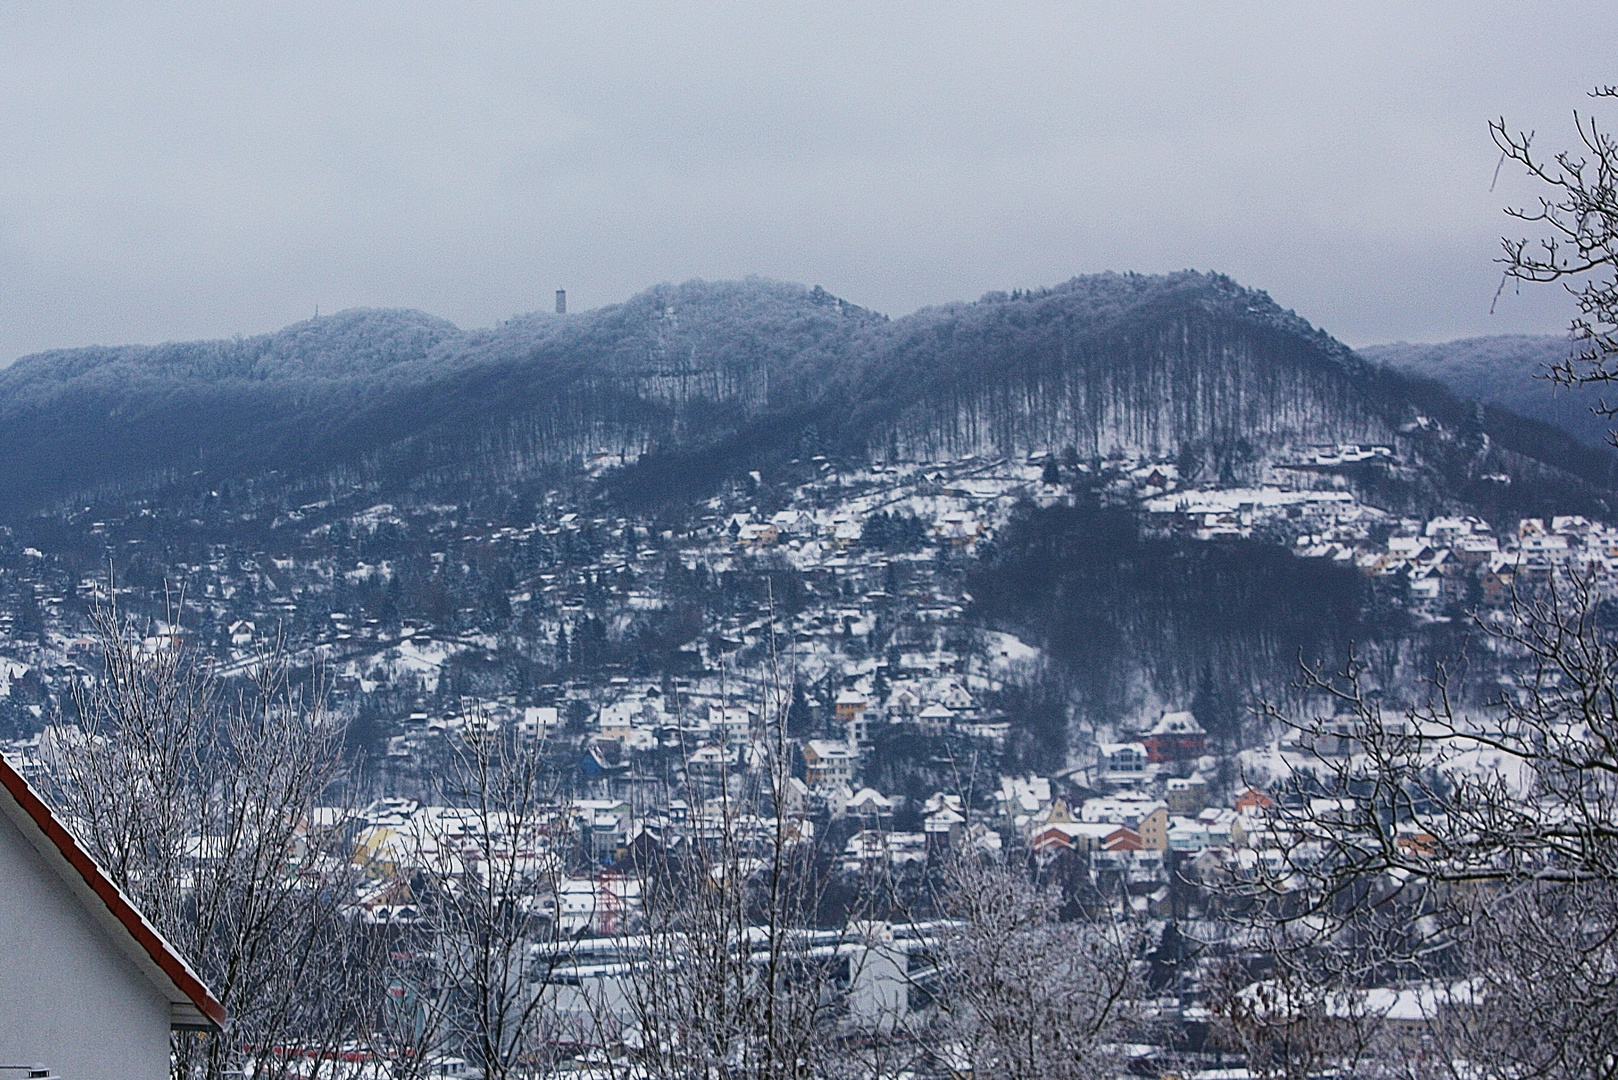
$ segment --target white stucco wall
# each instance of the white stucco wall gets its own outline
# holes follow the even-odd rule
[[[97,921],[4,812],[0,814],[0,1062],[11,1064],[41,1062],[65,1080],[163,1080],[169,1075],[169,1003],[105,933]]]

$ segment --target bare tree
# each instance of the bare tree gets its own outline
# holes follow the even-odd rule
[[[573,842],[554,775],[541,748],[496,727],[476,704],[467,707],[464,733],[450,744],[448,766],[436,786],[436,804],[416,811],[400,874],[412,889],[411,917],[392,929],[387,955],[377,970],[372,999],[384,1004],[371,1012],[373,1044],[401,1078],[426,1075],[444,1054],[463,1054],[488,1078],[547,1075],[577,1031],[564,1030],[544,989],[555,969],[567,960],[566,940],[559,927],[562,887]]]
[[[1562,282],[1576,302],[1578,313],[1570,329],[1579,348],[1568,360],[1553,366],[1548,376],[1557,384],[1603,386],[1618,379],[1618,202],[1618,142],[1592,116],[1573,113],[1580,147],[1546,157],[1534,147],[1534,132],[1511,131],[1502,117],[1489,126],[1504,161],[1515,163],[1545,190],[1533,206],[1507,209],[1509,215],[1542,231],[1539,238],[1502,238],[1505,280],[1533,283]],[[1598,100],[1618,98],[1618,86],[1602,86],[1589,95]],[[1602,398],[1595,410],[1602,416],[1618,416],[1618,409]]]
[[[1618,1067],[1618,826],[1618,643],[1600,615],[1604,592],[1594,574],[1569,573],[1517,597],[1508,618],[1484,627],[1500,650],[1526,659],[1516,693],[1505,695],[1487,719],[1458,723],[1445,694],[1428,716],[1416,714],[1416,759],[1430,766],[1418,780],[1408,767],[1394,774],[1394,785],[1408,788],[1422,813],[1421,844],[1390,845],[1385,828],[1372,839],[1380,854],[1370,862],[1407,881],[1440,883],[1460,961],[1472,978],[1464,1007],[1448,1009],[1444,1020],[1482,1060],[1501,1062],[1521,1075],[1613,1076]],[[1504,281],[1563,284],[1577,305],[1570,329],[1576,350],[1547,373],[1559,385],[1604,387],[1618,379],[1618,143],[1594,115],[1573,112],[1578,145],[1547,156],[1536,147],[1534,132],[1510,131],[1503,118],[1490,125],[1502,161],[1520,166],[1541,191],[1533,206],[1508,208],[1508,215],[1539,231],[1538,238],[1502,238]],[[1352,711],[1364,720],[1373,757],[1388,743],[1382,721],[1355,699]],[[1461,755],[1488,759],[1492,768],[1446,769]],[[1604,392],[1593,411],[1609,419],[1618,414]],[[1618,85],[1591,90],[1597,103],[1618,98]],[[1408,736],[1394,755],[1413,764]]]
[[[700,824],[686,841],[642,860],[637,869],[648,893],[646,914],[637,934],[620,936],[621,973],[615,1000],[603,1000],[598,1018],[603,1045],[624,1044],[634,1069],[655,1077],[784,1077],[816,1074],[830,1049],[838,1011],[833,998],[840,947],[845,943],[844,927],[816,935],[808,882],[814,878],[811,854],[786,841],[777,853],[773,836],[759,836],[737,822],[720,820]]]
[[[1269,719],[1294,727],[1303,746],[1327,747],[1286,783],[1265,852],[1232,875],[1231,884],[1254,903],[1249,911],[1271,936],[1271,981],[1247,985],[1248,998],[1224,995],[1226,1018],[1262,1064],[1262,1045],[1285,1047],[1286,1024],[1303,1023],[1309,1004],[1337,1003],[1338,1022],[1295,1029],[1318,1036],[1315,1048],[1345,1036],[1345,1003],[1375,987],[1419,988],[1426,1064],[1432,1071],[1515,1076],[1613,1076],[1618,1063],[1618,850],[1618,643],[1601,616],[1603,591],[1595,575],[1561,567],[1519,593],[1504,616],[1477,619],[1480,649],[1515,670],[1501,693],[1481,706],[1462,707],[1452,696],[1449,672],[1437,670],[1427,702],[1387,711],[1356,661],[1337,674],[1306,668],[1303,688],[1327,704],[1319,715],[1299,719],[1270,707]],[[1530,133],[1490,124],[1503,161],[1519,165],[1543,192],[1532,206],[1507,209],[1509,216],[1540,231],[1537,238],[1503,238],[1503,282],[1561,283],[1575,300],[1574,353],[1547,373],[1561,386],[1604,385],[1618,378],[1618,144],[1593,116],[1574,113],[1579,147],[1545,156]],[[1257,1008],[1263,986],[1294,1010]],[[1381,1037],[1380,1066],[1400,1057]],[[1597,101],[1618,97],[1618,87],[1594,89]],[[1597,413],[1618,417],[1618,409],[1602,398]],[[1306,1058],[1281,1051],[1276,1065]],[[1341,1064],[1350,1047],[1331,1048]]]
[[[1334,1074],[1362,1077],[1425,1075],[1422,1055],[1414,1051],[1423,1040],[1407,1041],[1397,1021],[1390,1019],[1392,994],[1372,995],[1355,963],[1347,962],[1340,941],[1304,939],[1305,946],[1283,930],[1268,939],[1250,943],[1246,955],[1230,956],[1212,964],[1203,990],[1216,1021],[1216,1036],[1242,1053],[1252,1075],[1280,1080],[1297,1080]]]
[[[995,857],[967,851],[951,859],[945,867],[939,907],[949,920],[938,931],[940,1038],[947,1042],[954,1067],[978,1076],[1013,1076],[1037,1080],[1067,1080],[1116,1075],[1122,1065],[1116,1046],[1139,1016],[1135,962],[1141,942],[1139,928],[1122,919],[1060,921],[1060,892],[1037,881],[1031,871]]]
[[[318,688],[304,691],[295,683],[286,650],[272,649],[261,657],[245,682],[220,680],[172,629],[147,636],[111,606],[92,615],[102,660],[99,676],[74,686],[78,733],[57,740],[46,756],[51,794],[86,846],[156,925],[191,958],[229,1012],[228,1028],[221,1038],[177,1036],[176,1075],[221,1077],[246,1067],[259,1077],[320,1068],[348,1036],[354,1012],[345,973],[332,962],[352,949],[347,861],[336,851],[321,804],[341,767],[342,725],[325,712]]]
[[[829,905],[820,841],[805,814],[792,768],[795,745],[785,735],[792,685],[772,639],[767,674],[758,690],[754,723],[734,762],[722,754],[710,765],[689,746],[682,752],[692,819],[646,836],[631,862],[646,903],[642,919],[618,933],[612,989],[597,996],[594,1013],[601,1046],[619,1050],[625,1075],[676,1078],[794,1078],[829,1074],[843,1061],[848,988],[861,980],[876,930],[863,925],[868,889],[844,905]]]
[[[1354,664],[1334,677],[1310,668],[1304,682],[1330,706],[1303,720],[1271,714],[1296,726],[1305,745],[1325,745],[1348,734],[1352,753],[1319,753],[1284,789],[1269,863],[1258,862],[1245,882],[1271,927],[1288,931],[1282,962],[1340,988],[1421,984],[1431,990],[1430,1035],[1447,1042],[1451,1060],[1490,1061],[1524,1076],[1612,1075],[1618,1061],[1618,862],[1618,642],[1599,620],[1600,594],[1593,577],[1570,572],[1519,598],[1506,618],[1479,622],[1487,647],[1519,662],[1512,688],[1481,708],[1461,709],[1451,698],[1447,673],[1439,671],[1429,702],[1389,714]]]

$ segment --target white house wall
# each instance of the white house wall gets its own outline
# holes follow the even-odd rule
[[[11,1064],[43,1063],[64,1080],[164,1080],[169,1074],[170,1004],[106,935],[101,926],[5,813],[0,815],[0,1062]]]

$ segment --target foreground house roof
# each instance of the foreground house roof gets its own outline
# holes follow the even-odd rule
[[[97,921],[108,936],[169,1002],[173,1027],[217,1030],[224,1024],[227,1013],[181,955],[150,924],[77,841],[27,781],[0,754],[0,811],[15,825]]]

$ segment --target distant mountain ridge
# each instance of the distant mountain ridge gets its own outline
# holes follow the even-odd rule
[[[1556,386],[1544,378],[1548,369],[1568,356],[1572,345],[1566,335],[1497,335],[1433,344],[1394,343],[1358,349],[1361,356],[1404,372],[1438,380],[1459,395],[1496,405],[1562,428],[1590,446],[1606,446],[1614,422],[1590,411],[1601,397],[1596,391],[1583,388],[1571,390]]]
[[[24,357],[0,373],[9,404],[31,390],[42,393],[67,384],[118,383],[157,376],[202,382],[296,378],[338,378],[371,374],[402,362],[425,359],[441,346],[454,347],[466,337],[453,323],[418,311],[355,309],[294,324],[275,332],[243,339],[172,343],[153,346],[98,346],[48,351]]]
[[[338,470],[388,488],[428,490],[525,483],[609,462],[608,488],[617,498],[650,500],[686,498],[730,477],[811,457],[931,460],[1072,450],[1085,459],[1119,453],[1166,457],[1231,475],[1323,442],[1402,442],[1413,464],[1400,477],[1401,497],[1505,509],[1552,499],[1599,513],[1613,484],[1612,458],[1548,426],[1492,406],[1479,412],[1437,383],[1370,362],[1270,299],[1219,274],[1096,274],[1046,289],[930,308],[893,321],[817,289],[760,280],[656,286],[620,304],[573,315],[534,314],[474,332],[415,311],[348,311],[240,340],[53,351],[24,358],[0,373],[0,514],[14,515],[86,493],[131,493],[194,477],[210,483],[265,474],[316,475]]]

